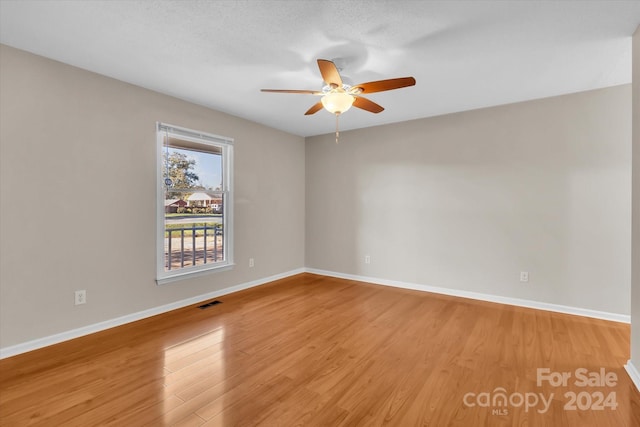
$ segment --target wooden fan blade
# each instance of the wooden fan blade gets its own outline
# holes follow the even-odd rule
[[[307,94],[318,95],[322,95],[323,93],[319,91],[307,90],[292,90],[270,89],[261,89],[262,92],[284,93],[288,93]]]
[[[310,115],[314,114],[319,111],[323,108],[323,106],[322,102],[319,102],[315,104],[304,114],[306,115]]]
[[[402,78],[398,78],[376,81],[359,84],[352,87],[350,91],[356,94],[359,93],[371,93],[391,90],[416,85],[416,80],[412,77],[404,77]]]
[[[337,68],[333,62],[329,60],[319,59],[318,58],[317,62],[323,79],[325,83],[333,87],[342,87],[343,83],[341,77]]]
[[[356,96],[354,101],[353,106],[374,113],[378,113],[383,112],[384,108],[378,104],[367,99],[367,98]]]

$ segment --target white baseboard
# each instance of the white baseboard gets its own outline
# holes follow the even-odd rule
[[[381,285],[441,294],[497,303],[537,309],[595,318],[625,323],[630,323],[630,316],[587,309],[514,298],[410,283],[342,273],[310,268],[302,268],[248,282],[153,308],[56,334],[11,346],[0,348],[0,360],[9,357],[55,344],[163,313],[231,293],[250,288],[305,272],[327,276],[376,284]],[[629,362],[625,367],[640,390],[640,376],[634,366]]]
[[[629,360],[625,366],[625,369],[629,375],[637,390],[640,391],[640,370],[635,366],[631,360]]]
[[[60,333],[26,342],[11,346],[0,348],[0,359],[6,358],[62,342],[111,328],[191,305],[213,298],[261,285],[270,282],[305,272],[305,268],[300,268],[295,270],[248,282],[182,300],[168,304],[134,313]]]
[[[387,286],[435,293],[509,305],[562,313],[594,318],[624,323],[631,323],[630,315],[626,315],[599,311],[576,307],[548,303],[516,298],[486,294],[454,289],[438,287],[370,277],[335,272],[310,268],[305,269],[310,273],[333,277],[370,283]]]

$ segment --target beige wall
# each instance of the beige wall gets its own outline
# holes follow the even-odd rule
[[[304,267],[304,139],[276,130],[4,46],[0,46],[0,252],[0,348],[62,332]],[[235,269],[161,286],[155,285],[156,152],[155,121],[163,122],[235,138]],[[76,307],[72,304],[75,289],[87,289],[88,304]],[[248,257],[255,257],[255,268],[248,269]]]
[[[633,72],[633,113],[633,178],[632,191],[633,205],[632,264],[631,315],[632,319],[631,354],[631,359],[636,370],[640,371],[640,25],[633,36],[633,58],[632,62]]]
[[[626,315],[630,314],[630,303],[631,115],[631,85],[623,86],[341,133],[340,143],[336,146],[333,134],[306,139],[306,267],[335,272],[544,302]],[[519,281],[519,271],[529,271],[531,280],[525,285]],[[364,255],[371,255],[371,264],[364,264]]]

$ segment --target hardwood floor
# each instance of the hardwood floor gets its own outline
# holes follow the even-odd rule
[[[224,303],[202,310],[192,306],[0,361],[0,425],[5,426],[201,426],[487,426],[593,426],[640,427],[640,397],[623,368],[629,357],[629,325],[312,275],[304,274],[219,298]],[[571,374],[566,385],[554,386],[546,379],[539,386],[537,368],[548,369],[546,378],[554,380],[564,372]],[[583,367],[593,382],[581,386]],[[601,383],[601,373],[608,377],[608,384]]]

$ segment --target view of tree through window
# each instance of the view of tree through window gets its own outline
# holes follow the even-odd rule
[[[225,146],[196,138],[159,131],[162,138],[162,186],[164,195],[163,260],[163,271],[168,273],[180,270],[184,271],[198,267],[204,268],[227,263],[226,245],[228,240],[225,231],[227,210],[225,204],[228,194],[228,184],[225,180]]]

